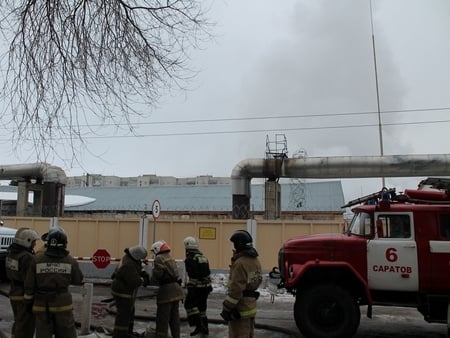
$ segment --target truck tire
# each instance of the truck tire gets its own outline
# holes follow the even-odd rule
[[[349,292],[337,285],[331,284],[320,284],[304,290],[297,294],[294,309],[294,315],[297,326],[302,334],[308,338],[348,338],[353,336],[358,328],[360,323],[360,308],[356,301]]]

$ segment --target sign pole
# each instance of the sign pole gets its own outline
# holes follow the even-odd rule
[[[159,200],[154,200],[152,206],[152,214],[154,222],[153,229],[153,243],[155,242],[156,238],[156,219],[159,217],[160,213],[160,204]]]
[[[153,218],[153,222],[154,220],[153,225],[153,243],[155,243],[156,239],[155,240],[156,232],[156,220],[157,219]]]
[[[145,214],[141,216],[140,223],[139,240],[139,244],[144,247],[147,248],[147,242],[148,224],[148,220],[146,215]]]

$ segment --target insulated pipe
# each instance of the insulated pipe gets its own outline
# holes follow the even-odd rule
[[[402,155],[380,156],[352,156],[330,157],[318,157],[274,159],[247,159],[240,162],[233,168],[231,176],[233,194],[250,196],[250,182],[252,178],[313,178],[317,179],[340,178],[398,177],[431,176],[450,176],[450,153],[441,155]]]
[[[0,165],[0,179],[20,180],[25,178],[36,179],[42,182],[49,182],[60,183],[66,185],[67,179],[65,172],[61,168],[44,163],[33,163],[31,164],[24,164],[4,165]]]
[[[285,178],[313,178],[317,179],[340,178],[398,177],[431,176],[450,176],[450,154],[437,154],[435,155],[401,155],[379,156],[355,156],[294,158],[248,159],[239,162],[233,169],[231,173],[233,201],[233,218],[242,211],[244,215],[248,211],[250,203],[250,183],[252,178],[266,178],[270,179]]]
[[[383,156],[339,157],[309,158],[289,160],[283,163],[283,170],[280,177],[322,178],[358,178],[381,177],[403,177],[426,176],[446,176],[450,175],[450,154],[443,154],[441,155],[399,155]]]
[[[35,163],[31,164],[0,165],[0,179],[18,180],[18,187],[16,211],[16,216],[32,216],[55,217],[63,216],[65,193],[65,186],[67,179],[65,172],[61,168],[44,163]],[[30,191],[34,191],[33,198],[33,204],[30,208],[28,200]],[[31,180],[37,180],[33,183]]]

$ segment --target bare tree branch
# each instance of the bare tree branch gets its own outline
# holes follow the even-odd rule
[[[14,127],[13,142],[18,147],[24,143],[32,143],[36,149],[38,156],[44,157],[55,150],[55,146],[61,142],[70,146],[72,158],[76,157],[85,136],[96,131],[80,128],[93,122],[125,124],[133,131],[132,116],[143,114],[136,104],[153,107],[163,93],[174,87],[185,89],[189,79],[196,73],[189,66],[189,52],[199,47],[199,42],[210,37],[208,31],[209,24],[205,19],[201,0],[140,0],[113,0],[103,1],[81,0],[25,0],[19,5],[15,0],[1,0],[0,7],[3,17],[0,22],[1,30],[9,45],[3,92],[8,109],[0,116],[4,121],[10,117]]]

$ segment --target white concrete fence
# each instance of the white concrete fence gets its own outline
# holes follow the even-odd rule
[[[81,317],[80,325],[81,323],[80,335],[88,335],[90,332],[91,323],[91,319],[93,296],[93,291],[94,287],[93,283],[85,283],[81,286],[70,286],[69,290],[75,298],[76,302],[81,296],[80,319]]]

